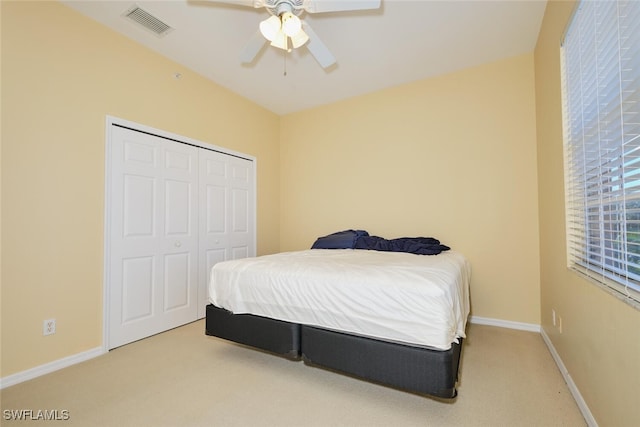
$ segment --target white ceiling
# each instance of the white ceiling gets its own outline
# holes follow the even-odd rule
[[[298,111],[401,84],[439,75],[533,51],[546,5],[545,0],[440,0],[383,0],[379,10],[308,14],[299,16],[308,23],[337,59],[337,63],[325,70],[321,68],[304,46],[286,55],[286,77],[284,51],[266,44],[253,62],[247,65],[240,64],[239,54],[258,29],[259,22],[269,17],[267,10],[196,0],[117,0],[70,0],[63,3],[188,68],[280,115]],[[123,13],[136,4],[175,29],[161,38],[123,17]]]

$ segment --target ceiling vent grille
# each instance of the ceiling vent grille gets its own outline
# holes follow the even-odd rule
[[[140,25],[160,37],[164,36],[174,29],[159,19],[137,6],[133,6],[123,13],[123,16]]]

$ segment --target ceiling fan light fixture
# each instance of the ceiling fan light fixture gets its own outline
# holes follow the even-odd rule
[[[291,37],[293,48],[297,48],[302,46],[303,45],[309,40],[309,36],[302,30],[301,29],[298,33]]]
[[[288,50],[288,38],[284,32],[283,31],[279,31],[271,42],[271,46],[273,46],[284,50]]]
[[[278,35],[281,31],[281,22],[280,18],[275,16],[271,16],[271,17],[261,22],[259,26],[261,34],[268,40],[273,42]]]
[[[299,18],[290,12],[286,12],[281,15],[282,29],[287,36],[292,37],[301,31],[302,26]]]

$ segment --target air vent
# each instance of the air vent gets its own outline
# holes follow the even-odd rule
[[[125,17],[140,25],[160,37],[164,36],[173,30],[173,28],[154,16],[137,6],[132,6],[122,15]]]

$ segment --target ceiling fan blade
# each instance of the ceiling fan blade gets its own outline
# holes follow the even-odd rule
[[[241,62],[246,64],[252,62],[258,53],[266,43],[267,41],[262,35],[260,31],[258,30],[247,43],[243,49],[240,54],[240,58]]]
[[[381,0],[304,0],[303,5],[303,9],[310,13],[318,13],[340,11],[361,10],[376,9],[380,8]]]
[[[214,3],[218,3],[227,4],[250,7],[259,8],[264,6],[266,0],[205,0]]]
[[[326,46],[322,42],[311,28],[306,22],[302,21],[302,27],[309,37],[309,40],[306,45],[309,50],[319,64],[322,68],[326,68],[332,65],[336,62],[335,58]]]

